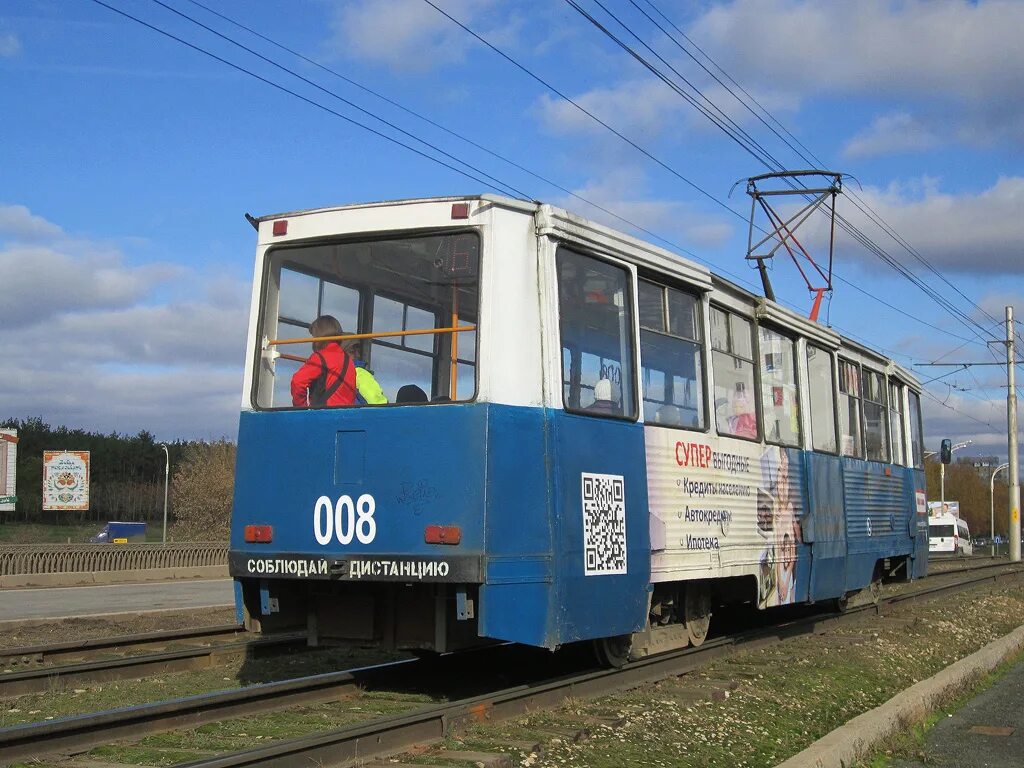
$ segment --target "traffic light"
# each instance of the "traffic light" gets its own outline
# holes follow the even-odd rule
[[[952,447],[950,439],[943,439],[941,442],[940,456],[942,464],[951,464],[951,459]]]

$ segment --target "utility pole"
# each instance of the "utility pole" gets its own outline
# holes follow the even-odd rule
[[[1015,385],[1015,339],[1013,313],[1013,306],[1006,306],[1006,343],[1008,388],[1007,403],[1008,429],[1008,456],[1010,524],[1010,560],[1018,563],[1021,559],[1020,487],[1019,482],[1017,423],[1017,401]]]
[[[166,545],[167,525],[168,496],[169,476],[169,451],[166,444],[159,444],[165,453],[165,476],[164,493],[163,516],[162,544]]]

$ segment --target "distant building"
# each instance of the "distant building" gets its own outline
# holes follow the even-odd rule
[[[977,472],[979,476],[988,481],[992,473],[1000,464],[1004,463],[1000,457],[996,456],[963,456],[957,458],[956,463],[959,465],[969,465]]]

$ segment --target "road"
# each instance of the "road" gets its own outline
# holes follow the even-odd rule
[[[233,604],[233,588],[231,579],[184,581],[61,588],[45,588],[0,590],[0,620],[31,620],[172,609],[185,609],[229,606]]]

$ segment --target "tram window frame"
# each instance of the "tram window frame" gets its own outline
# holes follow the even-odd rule
[[[908,458],[914,468],[920,470],[924,470],[924,437],[921,406],[920,401],[920,394],[908,387],[907,391],[908,397],[908,417],[910,424],[910,454]]]
[[[889,428],[887,380],[885,374],[880,371],[861,365],[861,389],[862,435],[864,450],[864,458],[869,461],[889,463],[891,454],[889,450],[888,439]],[[869,435],[869,418],[868,413],[869,407],[878,409],[878,430],[870,429]],[[875,435],[880,436],[880,451],[872,452],[870,437]],[[880,400],[872,399],[872,391],[877,386]]]
[[[704,340],[703,296],[699,292],[656,281],[657,277],[639,273],[637,277],[637,304],[636,313],[640,336],[639,359],[639,369],[641,381],[640,398],[640,413],[644,424],[662,427],[707,433],[710,429],[707,393],[707,359]],[[661,341],[679,342],[679,346],[690,345],[696,352],[696,369],[693,379],[699,389],[692,401],[696,403],[695,409],[690,409],[676,402],[675,389],[676,379],[683,381],[683,377],[647,365],[647,357],[644,353],[645,343],[645,333],[648,340],[655,336]],[[646,402],[661,403],[662,408],[671,406],[679,410],[695,410],[699,422],[695,425],[666,423],[647,418],[645,406]],[[694,338],[673,330],[672,301],[673,295],[685,297],[692,301]],[[665,398],[672,390],[672,399],[662,401],[648,400],[644,395],[645,373],[648,369],[662,374],[664,378]],[[657,289],[660,307],[658,328],[645,323],[643,293],[650,293],[651,289]]]
[[[350,408],[461,404],[477,402],[480,391],[480,312],[483,286],[484,236],[478,227],[456,229],[436,228],[402,230],[371,235],[329,236],[311,241],[281,244],[270,247],[263,256],[262,277],[250,403],[256,411],[302,411],[311,409],[307,406],[281,405],[262,405],[260,398],[264,387],[272,394],[278,376],[272,375],[271,386],[265,387],[263,366],[266,359],[261,339],[266,338],[269,318],[267,307],[271,289],[275,287],[273,276],[277,269],[276,291],[280,292],[280,272],[286,269],[357,291],[359,300],[357,333],[373,321],[370,317],[374,298],[380,296],[422,309],[411,300],[402,299],[395,291],[375,291],[369,286],[340,281],[339,275],[284,258],[278,261],[281,252],[298,251],[315,247],[333,247],[351,245],[372,245],[377,243],[435,237],[475,236],[477,252],[475,283],[476,300],[472,310],[476,317],[474,328],[473,360],[467,360],[460,356],[456,362],[460,369],[471,366],[473,387],[471,396],[454,400],[437,400],[429,397],[425,403],[397,403],[392,400],[383,404],[353,404],[339,407]],[[432,358],[431,389],[444,381],[443,370],[448,369],[451,361],[444,357],[445,349],[451,349],[439,337],[446,334],[434,334],[434,354],[422,352]],[[297,318],[282,318],[278,312],[276,323],[285,322],[295,327]],[[367,344],[371,358],[374,339],[364,339]],[[323,295],[322,284],[318,291],[318,309]]]
[[[717,312],[725,316],[726,348],[717,347],[713,331],[715,323],[710,322],[707,333],[711,349],[711,368],[715,391],[713,395],[715,428],[718,435],[751,442],[762,442],[762,425],[759,389],[760,385],[757,344],[756,324],[752,319],[726,307],[711,303],[710,308],[710,318]],[[718,393],[719,377],[716,362],[722,356],[731,359],[735,369],[737,361],[749,364],[751,371],[751,391],[748,396],[752,404],[752,414],[757,434],[750,436],[728,432],[719,419]],[[733,319],[747,324],[750,336],[749,343],[750,357],[745,357],[735,352]]]
[[[861,365],[854,361],[839,357],[838,362],[839,381],[837,403],[838,431],[840,456],[861,459],[865,459],[863,424]],[[855,450],[852,454],[847,451],[843,443],[847,436],[843,429],[843,413],[850,414],[849,401],[850,397],[856,401],[856,421],[857,431],[856,435],[850,434],[849,437],[854,438],[853,446]],[[844,374],[844,365],[850,366],[855,375],[851,379]],[[850,381],[855,382],[857,389],[856,393],[848,392]],[[847,398],[845,410],[843,397]]]
[[[804,362],[808,385],[807,399],[810,428],[810,444],[813,451],[824,453],[835,456],[840,454],[838,394],[837,374],[834,353],[830,350],[809,342],[805,346]],[[807,352],[812,349],[823,354],[828,367],[830,389],[827,393],[828,397],[821,400],[830,404],[829,424],[832,449],[821,447],[815,444],[816,431],[815,425],[821,423],[821,416],[816,417],[816,411],[814,405],[815,389],[810,370],[811,357]]]
[[[554,269],[556,285],[556,305],[558,321],[558,337],[560,360],[560,393],[563,409],[568,413],[592,417],[631,422],[637,421],[639,410],[636,382],[639,363],[637,306],[634,297],[636,293],[633,270],[630,264],[559,242],[554,253]],[[574,374],[571,361],[567,370],[566,357],[572,354],[571,348],[565,344],[566,318],[561,269],[564,254],[580,259],[585,259],[622,272],[626,278],[621,287],[623,299],[626,303],[624,320],[619,318],[620,327],[625,333],[619,338],[620,348],[623,343],[628,347],[629,372],[624,372],[626,354],[618,361],[621,413],[593,411],[593,402],[587,406],[573,405],[568,390],[575,386],[578,400],[581,390],[593,388],[580,382],[573,383]],[[628,392],[625,386],[628,381]]]
[[[801,416],[800,398],[801,394],[799,383],[799,356],[797,339],[787,334],[780,328],[766,324],[758,324],[756,336],[757,340],[757,354],[759,365],[758,369],[757,384],[761,402],[760,419],[760,429],[766,443],[783,447],[800,448],[803,440]],[[767,363],[763,346],[762,332],[773,334],[789,344],[791,352],[792,368],[790,372],[795,400],[794,404],[797,426],[794,440],[790,442],[779,439],[771,439],[767,423],[767,418],[769,410],[765,400],[765,370]],[[776,410],[773,397],[772,413]]]
[[[890,439],[890,454],[891,462],[903,466],[908,464],[906,453],[906,440],[904,422],[903,394],[905,390],[905,384],[897,379],[890,377],[887,384],[889,393],[889,401],[888,412]],[[894,428],[898,429],[898,443],[897,436],[893,434]],[[897,444],[899,448],[899,456],[896,453]],[[897,407],[892,406],[895,399]]]

